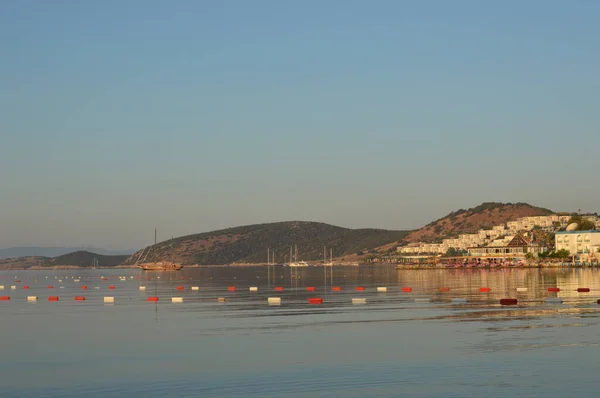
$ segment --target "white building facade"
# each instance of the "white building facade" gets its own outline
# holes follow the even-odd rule
[[[588,231],[561,231],[555,233],[555,246],[556,250],[568,250],[571,255],[587,253],[596,253],[600,245],[600,231],[596,230],[592,230]]]

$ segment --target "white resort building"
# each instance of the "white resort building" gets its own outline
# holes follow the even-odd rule
[[[547,251],[546,246],[535,243],[534,239],[517,233],[506,245],[504,240],[492,242],[490,245],[481,247],[471,247],[467,249],[470,256],[485,257],[508,257],[524,257],[528,254],[536,256],[540,253]]]
[[[555,244],[556,250],[568,250],[571,255],[589,253],[596,253],[600,247],[600,231],[596,230],[592,230],[588,231],[561,231],[555,233]]]
[[[537,216],[523,217],[514,221],[510,221],[505,224],[494,226],[490,229],[480,229],[477,233],[461,235],[445,239],[440,243],[428,243],[420,242],[398,247],[397,252],[401,254],[444,254],[451,248],[462,250],[468,250],[469,254],[480,256],[488,255],[515,254],[519,253],[524,254],[531,253],[535,255],[548,249],[529,244],[526,246],[514,244],[509,246],[520,232],[541,229],[548,232],[553,232],[560,228],[565,228],[572,216],[568,215],[549,215],[547,216]],[[600,239],[600,231],[591,231],[589,235],[590,242],[585,241],[586,237],[582,235],[582,242],[571,242],[571,238],[564,237],[565,232],[556,232],[556,250],[564,248],[573,253],[578,253],[578,247],[583,248],[587,242],[591,250],[592,246],[598,247],[600,242],[593,239]],[[583,218],[594,223],[596,228],[600,230],[600,217],[593,215],[584,215]]]

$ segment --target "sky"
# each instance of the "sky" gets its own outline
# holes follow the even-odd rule
[[[559,211],[599,211],[600,95],[600,2],[592,0],[467,1],[403,0],[252,0],[0,1],[0,247],[27,245],[89,245],[114,249],[137,248],[153,243],[155,227],[161,239],[247,224],[293,220],[319,221],[352,228],[413,229],[456,210],[488,201],[529,203]]]

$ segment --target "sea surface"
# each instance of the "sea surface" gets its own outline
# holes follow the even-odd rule
[[[597,397],[599,384],[600,342],[600,275],[597,269],[501,269],[397,270],[392,267],[350,267],[290,269],[259,267],[188,268],[178,272],[147,272],[132,269],[100,270],[0,271],[1,296],[10,296],[10,300],[0,300],[0,396],[5,397],[368,397]],[[500,306],[500,298],[518,298],[517,306]],[[267,305],[267,297],[281,297],[281,305]],[[324,304],[308,304],[310,297],[321,297]],[[546,303],[546,298],[562,298],[563,304]],[[352,298],[366,298],[365,304],[352,304]],[[171,303],[171,297],[182,297],[183,303]],[[114,304],[103,303],[106,296],[114,297]],[[147,302],[147,296],[160,297],[158,302]],[[590,293],[577,293],[580,287],[591,289]],[[559,287],[561,292],[548,292],[548,287]],[[37,296],[37,302],[27,302],[27,296]],[[467,299],[466,303],[452,303],[457,298]],[[48,301],[48,296],[58,296],[60,301]],[[75,301],[74,296],[85,296],[85,301]],[[480,292],[480,287],[489,287],[491,292]],[[387,292],[377,292],[378,287],[387,287]]]

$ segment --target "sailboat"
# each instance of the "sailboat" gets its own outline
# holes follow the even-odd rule
[[[169,261],[159,261],[157,262],[144,262],[139,265],[140,268],[145,271],[177,271],[182,269],[184,265]],[[156,244],[157,230],[155,229],[155,246]],[[150,250],[150,248],[144,259],[146,259]],[[143,251],[138,259],[142,257]]]
[[[297,261],[298,253],[298,249],[296,244],[295,249],[295,256],[293,256],[292,249],[291,247],[290,249],[290,262],[286,264],[285,265],[285,266],[292,267],[307,267],[311,265],[305,261]],[[295,261],[291,261],[292,257]]]

